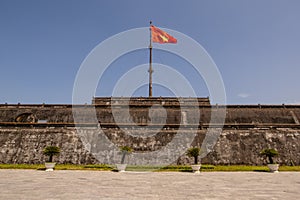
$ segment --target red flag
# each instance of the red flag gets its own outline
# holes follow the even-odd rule
[[[151,24],[151,29],[152,37],[152,41],[156,43],[162,43],[160,44],[167,43],[177,43],[177,39],[173,37],[167,33],[152,25]]]

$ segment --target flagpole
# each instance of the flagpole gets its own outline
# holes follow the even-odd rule
[[[149,97],[152,97],[152,75],[153,71],[152,66],[152,34],[151,27],[152,21],[150,21],[150,41],[149,50],[150,54],[149,59],[149,71],[148,69],[149,75]]]

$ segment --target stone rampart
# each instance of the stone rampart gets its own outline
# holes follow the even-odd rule
[[[266,130],[252,129],[245,130],[225,129],[221,134],[213,151],[209,153],[206,157],[202,159],[202,163],[215,164],[237,164],[260,165],[266,162],[259,154],[262,149],[270,147],[278,150],[280,155],[276,160],[278,163],[286,165],[300,165],[300,131],[292,129],[270,129]],[[61,154],[55,160],[60,163],[87,164],[98,163],[90,153],[86,151],[78,135],[75,128],[63,128],[59,127],[37,128],[34,127],[30,128],[0,128],[0,163],[43,163],[46,159],[42,153],[43,148],[48,145],[58,145],[61,149]],[[126,145],[132,146],[136,152],[154,151],[166,145],[172,138],[176,134],[176,130],[164,130],[152,137],[142,138],[136,138],[128,135],[119,129],[105,129],[106,136],[114,143],[119,146]],[[197,145],[201,144],[206,133],[206,130],[198,130],[197,135],[192,145]],[[184,155],[177,160],[177,164],[187,164],[192,160]],[[141,130],[132,130],[137,132]]]
[[[41,104],[37,105],[5,104],[0,104],[0,163],[42,163],[45,159],[42,153],[43,148],[48,145],[56,145],[60,147],[62,152],[56,162],[63,163],[84,164],[97,163],[96,159],[87,151],[76,132],[75,126],[90,127],[95,129],[100,128],[108,139],[118,146],[127,145],[133,147],[136,152],[145,152],[156,151],[168,144],[177,133],[179,127],[187,133],[191,130],[198,130],[192,146],[200,146],[210,125],[212,113],[226,106],[210,105],[208,98],[178,98],[94,98],[91,105],[57,105]],[[300,165],[300,106],[294,105],[227,105],[226,110],[226,117],[222,132],[212,152],[202,159],[202,163],[217,164],[246,164],[257,165],[264,164],[265,160],[258,154],[263,148],[276,148],[280,155],[277,159],[278,163],[289,165],[293,164]],[[74,123],[72,108],[74,107],[78,109],[74,112],[78,112],[82,121]],[[182,164],[192,161],[184,155],[178,159],[177,163]],[[95,108],[97,119],[91,119],[88,111]],[[145,137],[138,137],[139,133],[152,135]],[[194,112],[195,108],[199,108],[199,113]],[[125,113],[127,108],[130,113]]]

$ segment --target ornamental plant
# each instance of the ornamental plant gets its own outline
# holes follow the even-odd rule
[[[260,154],[267,157],[269,164],[274,164],[274,162],[273,157],[278,156],[278,152],[274,149],[265,149],[261,151]]]
[[[200,148],[198,147],[191,147],[193,148],[189,148],[187,151],[187,156],[195,158],[194,159],[194,164],[197,165],[198,163],[198,157],[200,154]]]
[[[120,149],[122,153],[121,165],[122,164],[124,164],[125,159],[126,155],[130,155],[128,154],[132,153],[133,149],[131,147],[127,146],[123,146],[121,147],[120,148]]]
[[[44,155],[49,156],[49,158],[48,162],[53,162],[53,157],[54,155],[58,155],[60,152],[60,148],[56,146],[48,146],[44,148],[43,153]]]

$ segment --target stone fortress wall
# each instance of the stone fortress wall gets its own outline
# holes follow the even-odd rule
[[[42,153],[44,147],[50,145],[58,145],[61,149],[61,154],[56,158],[58,163],[89,164],[98,162],[85,148],[76,132],[72,110],[73,106],[79,111],[82,121],[75,124],[83,127],[100,128],[111,141],[119,146],[128,145],[134,148],[135,152],[145,152],[158,150],[168,144],[176,134],[179,128],[188,133],[191,129],[197,129],[197,134],[191,146],[201,145],[209,126],[211,113],[225,106],[217,105],[210,105],[209,98],[169,98],[165,97],[151,98],[102,98],[94,98],[91,105],[59,105],[42,104],[34,105],[12,104],[0,104],[0,163],[42,163],[46,160]],[[215,164],[241,164],[260,165],[266,162],[259,154],[263,148],[276,148],[279,152],[280,156],[276,158],[277,163],[288,165],[300,165],[300,106],[294,105],[227,105],[225,121],[222,132],[212,152],[202,159],[202,163]],[[185,164],[192,161],[183,154],[177,161],[177,164]],[[89,109],[96,109],[97,120],[89,117]],[[200,116],[196,117],[193,111],[195,104],[199,107]],[[149,132],[150,137],[134,137],[142,132]],[[130,120],[124,112],[129,107]],[[157,131],[159,127],[159,131],[155,134],[150,133]],[[125,132],[135,133],[129,135]],[[115,117],[119,118],[117,123]]]

